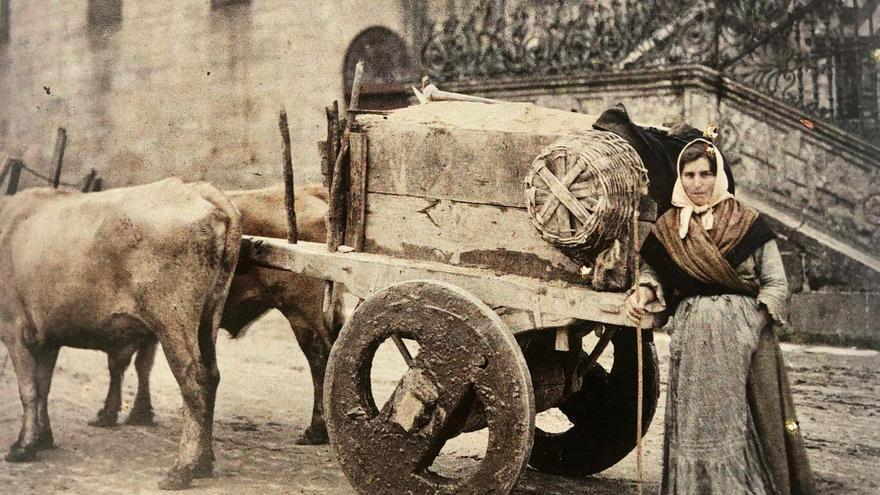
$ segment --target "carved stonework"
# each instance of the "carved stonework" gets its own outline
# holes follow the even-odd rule
[[[446,81],[612,72],[627,68],[666,67],[673,64],[704,64],[783,102],[798,106],[814,118],[834,120],[838,125],[869,139],[880,138],[880,98],[877,91],[878,65],[874,54],[880,38],[865,27],[864,16],[873,14],[866,0],[659,0],[533,1],[481,0],[464,15],[451,14],[433,24],[419,53],[423,69],[436,80]]]

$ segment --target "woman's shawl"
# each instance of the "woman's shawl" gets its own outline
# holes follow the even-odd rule
[[[683,240],[679,235],[679,216],[677,208],[670,209],[656,222],[641,249],[641,257],[654,268],[661,279],[680,295],[677,299],[693,295],[709,295],[736,293],[756,296],[759,288],[756,283],[743,281],[737,274],[735,268],[752,254],[759,247],[775,237],[764,218],[754,209],[746,206],[732,197],[714,207],[715,225],[712,230],[706,231],[696,216],[690,218],[689,233]]]

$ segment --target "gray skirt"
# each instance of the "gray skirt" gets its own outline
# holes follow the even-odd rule
[[[747,386],[752,354],[756,348],[761,330],[756,298],[740,295],[690,297],[681,302],[675,312],[670,347],[670,364],[665,421],[664,450],[664,470],[661,494],[776,494],[771,475],[763,458],[747,395]]]

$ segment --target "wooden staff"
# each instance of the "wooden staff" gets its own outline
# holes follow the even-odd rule
[[[60,126],[57,130],[55,148],[53,156],[54,176],[52,186],[57,189],[60,184],[60,178],[67,138],[66,129]]]
[[[288,239],[289,243],[296,244],[298,239],[297,225],[295,207],[294,178],[293,173],[291,151],[291,144],[286,109],[282,106],[279,115],[279,128],[282,136],[283,152],[283,170],[285,189],[285,207],[287,215],[288,227]]]
[[[642,353],[643,349],[642,334],[642,319],[640,318],[637,324],[636,331],[636,343],[637,365],[637,407],[636,430],[636,471],[637,491],[638,495],[642,495],[643,491],[642,438],[643,408],[643,358]],[[637,207],[633,217],[633,224],[634,260],[635,260],[634,275],[635,294],[637,303],[641,303],[639,293],[640,261],[638,254],[640,245],[639,240],[638,219],[639,221],[639,210]]]

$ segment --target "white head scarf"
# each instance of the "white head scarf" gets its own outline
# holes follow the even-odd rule
[[[680,238],[684,239],[688,232],[690,219],[694,213],[701,215],[700,219],[703,226],[707,231],[713,229],[714,219],[711,209],[720,202],[733,196],[728,190],[728,179],[724,169],[724,161],[720,152],[714,144],[706,139],[698,138],[685,145],[678,157],[676,165],[677,179],[674,185],[672,197],[672,205],[681,208],[679,234]],[[681,181],[681,159],[685,150],[698,143],[703,143],[713,148],[716,161],[716,180],[709,202],[702,206],[695,205],[686,194]]]

